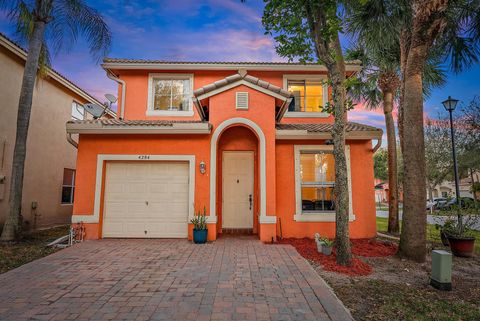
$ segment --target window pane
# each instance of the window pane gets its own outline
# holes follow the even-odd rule
[[[72,105],[71,115],[72,119],[77,120],[84,120],[85,118],[85,111],[83,107],[79,104],[75,102],[73,102]]]
[[[305,97],[304,99],[305,91],[305,82],[303,81],[291,81],[289,80],[287,85],[288,91],[292,92],[294,96],[294,103],[295,101],[294,109],[289,111],[304,111],[304,105]]]
[[[154,110],[189,110],[190,106],[189,103],[191,94],[190,91],[190,80],[188,79],[181,80],[173,79],[154,79],[155,88],[153,106]]]
[[[73,187],[64,187],[66,186],[62,187],[62,198],[61,200],[62,204],[71,204],[73,201]]]
[[[333,183],[335,180],[335,166],[333,154],[328,152],[323,152],[315,151],[310,153],[304,152],[300,153],[301,179],[302,183],[308,182],[315,183]]]
[[[288,80],[287,89],[293,93],[294,97],[294,108],[289,109],[289,111],[312,112],[321,112],[323,104],[323,85],[321,81],[301,80]]]
[[[335,209],[334,187],[302,187],[301,191],[302,197],[302,211],[334,211]]]
[[[320,112],[322,111],[323,101],[323,85],[319,82],[315,82],[311,81],[306,83],[306,109],[304,109],[308,112]]]
[[[331,152],[311,151],[302,151],[300,155],[301,185],[302,211],[332,211],[335,209],[334,198],[335,174],[335,166],[333,154]]]
[[[63,185],[67,185],[72,186],[74,182],[74,175],[75,171],[71,169],[66,169],[65,167],[63,177]]]

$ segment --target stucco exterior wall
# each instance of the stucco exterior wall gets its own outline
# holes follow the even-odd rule
[[[52,80],[45,80],[39,79],[35,86],[27,145],[22,207],[22,214],[24,219],[31,228],[36,220],[36,227],[42,227],[69,223],[72,211],[72,205],[61,205],[61,197],[64,168],[76,169],[76,149],[66,141],[65,123],[71,119],[71,105],[74,100],[80,103],[86,103],[83,99],[65,90]],[[0,94],[1,100],[0,133],[0,173],[6,176],[3,193],[0,197],[0,223],[3,223],[7,215],[11,172],[16,130],[16,123],[20,90],[23,73],[23,62],[0,46]],[[32,209],[32,202],[37,202],[37,209]]]
[[[295,222],[294,215],[296,211],[294,161],[294,145],[323,145],[324,141],[311,140],[293,141],[284,141],[277,141],[276,152],[276,177],[277,189],[276,200],[277,216],[281,223],[282,228],[281,233],[283,237],[293,237],[297,238],[306,237],[312,238],[316,232],[331,238],[335,236],[335,222]],[[350,162],[352,189],[352,197],[353,213],[356,219],[350,223],[350,234],[351,238],[368,238],[376,236],[376,220],[374,194],[373,161],[373,153],[370,141],[346,141],[350,148]]]

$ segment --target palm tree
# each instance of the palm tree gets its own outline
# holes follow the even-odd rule
[[[15,0],[0,0],[0,9],[7,12],[11,20],[16,26],[17,33],[28,43],[28,53],[25,65],[19,100],[17,122],[16,140],[14,150],[9,201],[9,211],[0,240],[5,241],[11,241],[19,237],[21,230],[21,208],[25,158],[26,154],[26,145],[32,102],[33,92],[38,70],[49,62],[49,55],[48,44],[53,45],[57,53],[65,44],[70,44],[76,40],[79,34],[83,34],[88,41],[91,54],[99,58],[107,52],[110,46],[111,36],[109,29],[102,17],[97,11],[87,5],[81,0],[37,0],[33,1]]]
[[[438,68],[443,64],[449,64],[452,70],[458,72],[478,61],[478,43],[480,39],[480,5],[478,0],[425,1],[421,0],[368,0],[363,2],[347,1],[347,13],[349,28],[354,30],[359,40],[373,56],[376,64],[382,65],[385,61],[394,63],[393,68],[385,71],[396,73],[400,81],[398,94],[399,118],[398,125],[401,147],[404,158],[404,215],[400,247],[401,255],[419,261],[424,261],[426,250],[426,227],[425,204],[426,199],[425,166],[423,131],[423,97],[431,89],[426,85],[442,84],[442,72],[438,73]],[[379,87],[375,89],[377,94],[382,93]],[[384,84],[384,80],[375,84]],[[397,77],[387,77],[393,79]]]

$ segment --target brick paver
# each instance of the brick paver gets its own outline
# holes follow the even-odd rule
[[[148,239],[112,240],[87,241],[0,275],[0,320],[132,320],[136,321],[149,320],[272,320],[353,320],[348,312],[326,284],[302,257],[290,245],[265,245],[252,237],[223,237],[215,242],[204,245],[195,245],[185,240]]]

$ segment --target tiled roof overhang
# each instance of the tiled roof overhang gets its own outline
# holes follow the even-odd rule
[[[303,124],[297,123],[292,124],[276,124],[276,139],[331,139],[332,137],[333,123],[327,123],[317,124],[307,123]],[[346,139],[382,139],[383,131],[379,128],[353,122],[347,122],[346,127]]]
[[[75,121],[70,121],[66,123],[67,133],[72,134],[209,134],[211,130],[211,124],[203,121],[177,121],[155,120],[130,120],[108,119],[96,119],[98,120]]]
[[[105,58],[103,62],[102,67],[106,69],[147,69],[180,70],[236,70],[240,69],[253,70],[267,70],[302,71],[326,71],[326,66],[316,63],[308,63],[268,62],[237,62],[215,61],[210,62],[204,61],[178,61],[156,60],[133,59],[113,58]],[[346,61],[346,67],[347,71],[358,71],[361,67],[361,62],[357,60]]]

